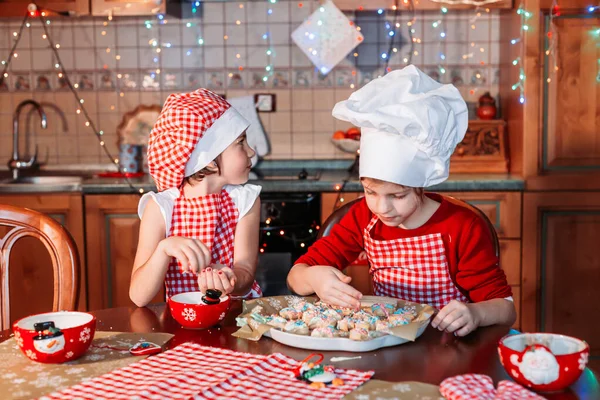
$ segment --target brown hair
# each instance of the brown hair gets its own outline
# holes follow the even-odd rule
[[[216,165],[216,168],[214,168],[207,166],[189,176],[184,178],[184,182],[189,184],[193,186],[194,184],[203,180],[206,176],[216,174],[216,173],[220,174],[219,156],[214,161]]]
[[[382,184],[391,183],[400,187],[404,189],[412,189],[417,196],[421,204],[424,200],[425,196],[425,189],[421,187],[412,187],[394,183],[382,180],[375,178],[365,177],[361,177],[360,179],[361,183],[364,179],[368,179],[373,182],[377,184]]]

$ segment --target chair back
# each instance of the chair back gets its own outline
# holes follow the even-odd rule
[[[0,330],[10,329],[10,320],[9,263],[11,250],[18,240],[25,237],[32,237],[40,240],[48,251],[52,263],[54,280],[53,311],[66,310],[74,310],[78,297],[80,262],[76,244],[68,231],[56,221],[47,215],[28,209],[5,205],[0,205],[0,226],[7,227],[8,231],[0,240]]]
[[[499,257],[500,255],[500,245],[498,235],[496,230],[493,224],[488,217],[483,211],[467,202],[448,195],[442,195],[446,200],[460,206],[467,208],[475,213],[484,221],[488,228],[488,232],[492,241],[494,248],[496,256]]]

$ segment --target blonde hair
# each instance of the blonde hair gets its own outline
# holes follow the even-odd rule
[[[379,185],[384,184],[392,184],[397,186],[403,189],[410,189],[415,193],[418,198],[420,202],[423,202],[425,197],[425,189],[421,187],[412,187],[399,184],[374,178],[366,177],[361,177],[360,179],[361,183],[364,180],[368,180],[374,183]]]

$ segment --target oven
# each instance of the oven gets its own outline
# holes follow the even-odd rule
[[[262,289],[265,296],[270,296],[290,294],[285,281],[294,261],[306,252],[309,246],[315,241],[320,227],[321,197],[319,192],[261,192],[261,203],[259,257],[256,279]],[[295,179],[318,179],[318,173],[294,170],[286,171],[279,170],[270,174],[266,173],[257,174],[259,178],[255,183],[259,185],[261,180],[281,180],[286,185]]]

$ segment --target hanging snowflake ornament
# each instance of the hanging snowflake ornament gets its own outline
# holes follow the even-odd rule
[[[335,5],[332,1],[328,0],[323,4],[291,34],[292,39],[314,64],[322,75],[326,75],[358,45],[363,41],[364,37],[357,29],[354,23],[347,18]]]

